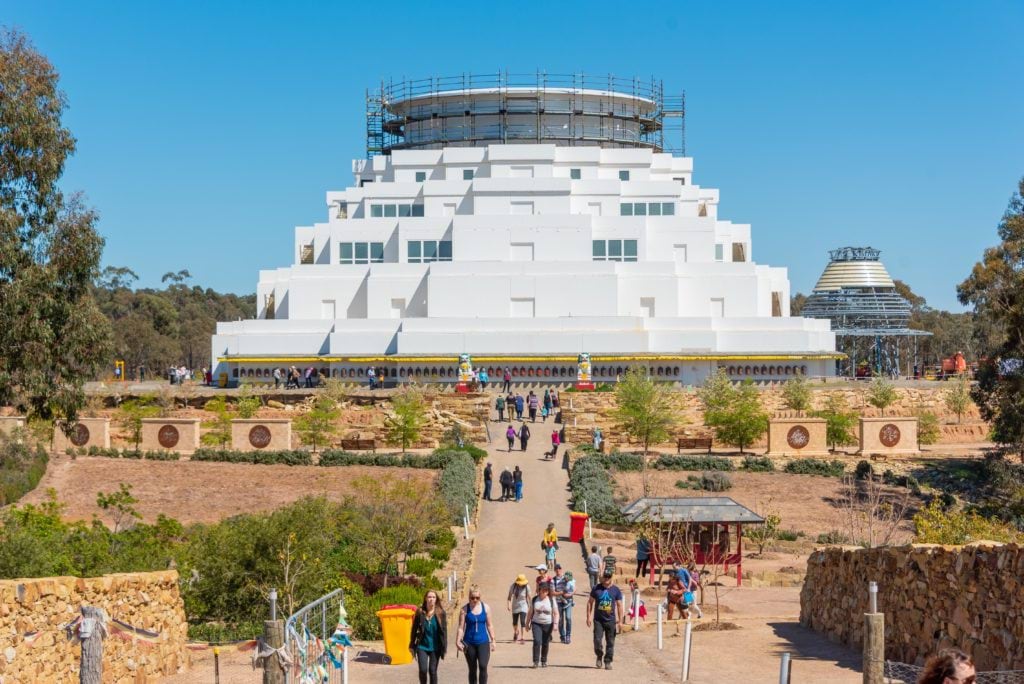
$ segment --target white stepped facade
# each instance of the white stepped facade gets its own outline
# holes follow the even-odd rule
[[[383,368],[394,381],[449,379],[460,353],[471,353],[478,367],[514,367],[516,374],[567,379],[579,352],[591,353],[597,382],[612,378],[631,364],[648,365],[657,376],[695,384],[720,365],[738,379],[833,374],[836,342],[828,322],[789,316],[790,289],[786,269],[754,263],[750,226],[718,219],[719,191],[693,184],[693,159],[650,150],[537,144],[490,144],[485,146],[402,150],[353,163],[354,186],[327,194],[327,222],[296,228],[293,265],[259,272],[257,320],[220,323],[211,343],[215,367],[233,380],[264,380],[274,366],[313,366],[332,376],[357,377],[368,367]]]

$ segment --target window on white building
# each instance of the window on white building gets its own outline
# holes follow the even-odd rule
[[[677,177],[673,179],[677,181],[682,185],[686,185],[686,178],[684,177]]]
[[[720,262],[724,261],[724,244],[720,243],[715,243],[715,261]]]
[[[619,181],[626,181],[630,180],[630,170],[620,170],[618,173]]]
[[[407,244],[407,259],[408,263],[428,263],[440,261],[452,261],[452,241],[421,240],[410,240]]]
[[[337,218],[342,219],[348,219],[348,206],[346,202],[339,202],[337,206],[338,209],[337,214]]]
[[[642,297],[640,300],[640,312],[642,317],[647,318],[655,318],[655,297]]]
[[[581,179],[581,169],[577,168],[570,168],[570,179],[577,180]]]
[[[344,242],[339,244],[339,264],[356,264],[383,263],[384,259],[384,242]]]
[[[593,240],[592,257],[594,261],[636,262],[638,259],[637,240]]]
[[[372,218],[389,217],[420,217],[424,216],[424,204],[381,204],[375,203],[370,205],[370,215]]]
[[[474,170],[470,169],[464,169],[462,173],[463,175],[463,180],[473,180],[474,176]]]
[[[415,174],[415,182],[422,182],[426,180],[426,171],[416,171]]]
[[[648,215],[652,216],[675,215],[675,204],[671,202],[638,202],[634,203],[628,202],[624,202],[620,204],[620,215],[625,216],[639,216]]]

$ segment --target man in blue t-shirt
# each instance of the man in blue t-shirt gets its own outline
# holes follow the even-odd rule
[[[613,658],[615,637],[619,630],[622,617],[624,613],[624,597],[619,588],[613,584],[613,573],[604,572],[600,584],[592,589],[587,606],[587,627],[593,626],[594,646],[596,657],[596,667],[610,670]]]

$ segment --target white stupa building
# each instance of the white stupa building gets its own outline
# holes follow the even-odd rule
[[[260,272],[257,294],[258,319],[220,323],[211,343],[216,373],[228,373],[229,382],[266,381],[275,366],[315,367],[331,377],[360,378],[373,366],[394,381],[452,381],[460,354],[467,353],[496,380],[505,366],[526,380],[575,380],[577,355],[590,353],[595,381],[610,381],[631,365],[647,365],[656,377],[694,385],[720,366],[736,378],[771,379],[795,375],[832,375],[836,343],[828,321],[789,316],[790,287],[786,269],[756,263],[750,227],[718,218],[719,191],[695,183],[693,159],[673,154],[665,140],[682,107],[663,95],[660,84],[601,79],[537,77],[524,85],[504,75],[386,85],[368,99],[368,159],[353,161],[351,186],[327,193],[325,222],[295,229],[295,248],[291,264]]]

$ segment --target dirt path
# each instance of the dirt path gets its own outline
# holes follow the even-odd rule
[[[585,624],[588,581],[578,544],[569,543],[568,477],[561,458],[545,461],[542,454],[550,448],[550,433],[555,426],[550,420],[545,424],[539,421],[535,424],[529,423],[532,435],[527,452],[507,450],[503,434],[507,424],[492,423],[490,432],[501,440],[488,448],[495,475],[495,496],[500,495],[497,478],[503,468],[518,465],[523,470],[524,492],[522,502],[483,502],[476,537],[476,555],[473,578],[491,612],[498,641],[490,663],[490,683],[495,684],[520,681],[525,677],[554,684],[570,684],[592,678],[596,681],[618,682],[626,678],[635,684],[671,681],[669,674],[650,662],[629,643],[632,635],[624,634],[617,638],[613,671],[596,670],[591,630]],[[511,643],[512,633],[511,615],[506,609],[506,594],[517,573],[525,573],[532,583],[536,573],[527,567],[544,562],[540,546],[542,534],[548,522],[554,522],[561,540],[558,561],[575,575],[578,593],[573,614],[573,637],[570,645],[561,644],[556,633],[551,645],[547,669],[532,671],[531,640],[522,645]],[[365,666],[360,664],[353,667],[351,674],[353,682],[414,682],[416,678],[415,666]],[[465,659],[451,648],[439,671],[441,681],[465,681],[467,670]],[[449,638],[454,644],[454,631]]]

